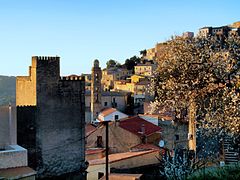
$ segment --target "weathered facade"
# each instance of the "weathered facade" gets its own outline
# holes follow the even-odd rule
[[[114,153],[127,152],[131,150],[131,148],[135,146],[143,143],[158,144],[159,140],[161,139],[161,135],[160,134],[161,128],[152,124],[137,116],[133,116],[133,117],[124,118],[114,122],[109,123],[109,151],[110,153]],[[87,143],[86,147],[89,148],[102,148],[106,147],[106,141],[105,136],[106,130],[104,125],[100,125],[100,126],[90,133],[88,135],[86,139],[86,143]]]
[[[102,109],[101,99],[102,95],[101,81],[102,77],[102,71],[99,65],[99,61],[97,60],[94,61],[94,66],[92,68],[92,72],[91,77],[92,81],[91,86],[91,105],[90,103],[91,111],[91,121],[93,121],[97,118],[99,114]]]
[[[86,123],[95,122],[99,114],[102,110],[106,108],[111,107],[115,108],[123,112],[125,112],[127,107],[129,103],[130,94],[126,92],[108,91],[104,91],[103,86],[102,75],[102,71],[98,60],[95,60],[93,64],[91,75],[91,91],[87,90],[86,89],[85,98],[85,121]]]
[[[171,150],[174,149],[187,149],[191,148],[188,146],[189,141],[188,136],[189,129],[188,126],[188,122],[186,121],[179,122],[175,122],[173,117],[171,116],[167,116],[156,114],[158,115],[153,115],[143,114],[145,115],[140,115],[141,118],[145,119],[145,120],[161,127],[163,130],[161,133],[161,137],[164,142],[164,147]]]
[[[32,65],[29,70],[29,76],[21,77],[17,77],[16,84],[17,125],[18,144],[28,149],[29,160],[29,166],[38,171],[38,177],[45,177],[60,176],[67,173],[78,172],[80,176],[84,170],[85,160],[85,143],[84,138],[85,132],[85,93],[85,82],[83,77],[60,77],[60,72],[59,57],[36,57],[32,57]]]

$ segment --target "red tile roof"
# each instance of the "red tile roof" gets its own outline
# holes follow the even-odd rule
[[[139,144],[131,148],[133,150],[160,150],[160,147],[157,146],[153,144],[149,144],[147,143],[145,144]]]
[[[97,129],[94,125],[90,124],[86,124],[85,127],[85,135],[88,136]]]
[[[90,149],[87,149],[85,152],[86,155],[95,154],[105,152],[105,149],[103,148],[94,148]]]
[[[156,132],[161,131],[161,129],[160,127],[153,124],[143,119],[138,116],[132,116],[134,117],[129,117],[121,120],[119,126],[124,129],[128,131],[132,132],[132,133],[140,136],[143,128],[144,126],[145,131],[144,135],[148,136]]]
[[[118,110],[114,108],[107,108],[103,110],[99,115],[104,117]]]
[[[147,154],[155,153],[158,151],[154,150],[150,150],[146,151],[132,152],[117,153],[113,154],[111,154],[109,156],[109,163],[113,163],[119,161],[131,158],[144,155]],[[89,165],[92,165],[105,164],[106,160],[106,159],[104,156],[103,158],[91,160],[89,160]]]
[[[137,180],[139,179],[144,175],[140,174],[130,174],[116,173],[109,173],[109,179],[112,180],[124,179],[125,180],[127,179],[132,180]],[[107,178],[104,176],[99,180],[104,180]]]

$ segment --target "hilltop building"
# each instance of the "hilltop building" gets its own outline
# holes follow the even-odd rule
[[[203,37],[213,36],[220,37],[220,38],[223,37],[228,37],[230,35],[235,35],[239,36],[240,34],[240,28],[237,24],[233,23],[235,24],[229,26],[213,27],[204,27],[199,29],[198,36]]]
[[[230,27],[226,26],[222,26],[220,27],[204,27],[199,29],[199,31],[198,36],[203,37],[213,36],[226,37],[228,36],[229,32],[231,29]]]
[[[125,112],[128,106],[130,100],[129,99],[130,94],[128,92],[108,91],[104,91],[102,83],[102,71],[98,60],[95,60],[94,63],[92,70],[91,76],[91,91],[86,91],[85,96],[85,105],[86,109],[85,114],[85,119],[86,123],[95,122],[102,110],[106,108],[115,108],[120,111]]]
[[[192,32],[187,32],[189,31],[185,32],[184,32],[182,36],[184,38],[193,38],[194,37],[194,33]]]
[[[146,91],[147,91],[147,87],[150,83],[150,82],[149,78],[141,75],[132,75],[131,77],[126,79],[126,80],[115,81],[114,84],[114,90],[117,91],[131,92],[132,94],[134,105],[135,106],[141,105],[142,106],[147,94]]]
[[[156,64],[155,64],[152,62],[145,62],[147,63],[136,64],[138,65],[134,66],[134,71],[136,75],[138,75],[149,76],[149,77],[153,76],[153,73],[156,69],[157,68]]]
[[[111,67],[113,68],[105,69],[102,71],[102,89],[103,87],[104,91],[108,91],[114,88],[114,82],[119,80],[123,80],[132,75],[132,71],[125,68],[121,68]]]
[[[28,150],[28,157],[29,166],[37,171],[37,177],[42,178],[54,177],[65,178],[73,176],[73,174],[80,179],[85,179],[85,112],[85,81],[83,77],[74,76],[66,77],[60,77],[60,57],[42,57],[34,56],[32,59],[32,64],[29,68],[29,76],[18,76],[16,80],[16,94],[17,116],[17,143]]]

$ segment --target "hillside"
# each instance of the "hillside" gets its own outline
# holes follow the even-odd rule
[[[240,28],[240,21],[236,22],[235,22],[231,25],[229,26],[235,28]]]
[[[13,76],[4,76],[0,75],[0,106],[3,105],[8,105],[10,101],[13,104],[15,104],[15,97],[16,85],[15,81],[16,83],[16,78]]]

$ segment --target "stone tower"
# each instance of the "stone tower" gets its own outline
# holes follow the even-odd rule
[[[92,68],[91,79],[91,121],[95,121],[98,115],[102,109],[101,98],[101,87],[102,71],[100,67],[99,66],[99,61],[97,59],[93,61],[95,62],[94,63]]]
[[[37,171],[37,177],[41,178],[56,177],[66,177],[75,173],[82,175],[85,167],[85,82],[84,78],[80,76],[76,77],[60,77],[60,57],[46,57],[34,56],[32,59],[32,64],[29,69],[29,76],[18,76],[16,80],[16,94],[17,116],[17,143],[28,150],[28,158],[29,166]],[[83,179],[82,177],[78,179]]]

